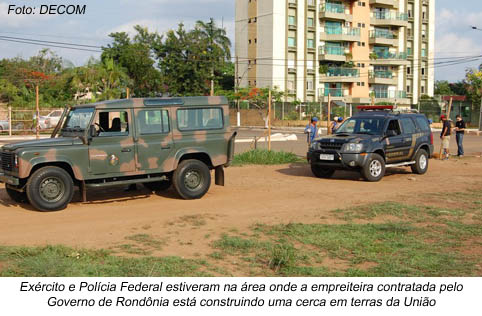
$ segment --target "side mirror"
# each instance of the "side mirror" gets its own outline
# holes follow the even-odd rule
[[[96,125],[90,125],[88,135],[90,139],[97,136],[97,132],[95,126]]]

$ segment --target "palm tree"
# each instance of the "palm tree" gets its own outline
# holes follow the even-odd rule
[[[211,96],[215,95],[214,94],[214,71],[216,62],[219,62],[219,58],[223,60],[221,61],[230,60],[231,56],[230,48],[231,46],[231,42],[227,35],[225,28],[218,28],[213,18],[211,18],[209,22],[197,21],[196,23],[195,30],[199,35],[200,39],[207,41],[208,47],[209,57],[212,63],[211,70]]]

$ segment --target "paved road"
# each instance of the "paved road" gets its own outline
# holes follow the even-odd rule
[[[298,138],[298,141],[276,142],[272,142],[272,149],[277,150],[290,151],[302,156],[306,155],[307,146],[306,139],[306,135],[297,130],[275,130],[271,133],[295,134]],[[466,155],[482,155],[482,136],[470,135],[465,135],[464,144]],[[253,136],[263,136],[266,132],[260,129],[253,129],[249,130],[245,129],[239,129],[237,139],[255,138]],[[248,150],[252,147],[252,143],[236,143],[236,152],[242,152]],[[439,132],[434,132],[434,140],[436,151],[439,151],[440,145]],[[451,140],[451,153],[456,154],[457,152],[457,147],[454,135]],[[267,148],[267,142],[258,142],[258,148]]]

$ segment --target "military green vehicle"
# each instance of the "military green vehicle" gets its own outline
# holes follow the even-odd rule
[[[141,183],[152,191],[166,190],[172,184],[182,199],[197,199],[203,197],[209,189],[211,182],[211,170],[215,170],[215,184],[224,185],[224,167],[228,167],[233,158],[236,133],[231,131],[229,121],[229,111],[227,99],[223,97],[186,97],[182,98],[157,98],[117,100],[66,108],[50,139],[46,139],[9,144],[2,147],[0,153],[0,181],[5,183],[8,195],[18,203],[30,202],[33,207],[41,211],[54,211],[64,209],[72,200],[75,185],[79,187],[83,200],[87,202],[87,190]]]

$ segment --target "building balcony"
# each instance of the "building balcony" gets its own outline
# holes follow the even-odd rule
[[[399,6],[399,0],[370,0],[369,3],[372,7],[372,5],[377,5],[387,7],[398,8]]]
[[[323,46],[319,48],[319,60],[322,61],[331,61],[346,62],[347,58],[345,54],[345,48],[343,47],[329,47]]]
[[[359,81],[359,70],[351,68],[333,67],[327,67],[326,72],[321,74],[320,79],[321,82],[344,82],[351,83]]]
[[[371,91],[371,96],[372,94],[375,98],[376,102],[384,102],[396,104],[410,104],[410,100],[407,95],[408,94],[404,91],[390,90],[388,91]]]
[[[350,91],[348,88],[320,88],[318,92],[319,92],[319,99],[323,102],[328,102],[328,97],[332,101],[341,101],[348,102],[351,100],[351,96],[349,95]]]
[[[397,78],[393,72],[389,71],[373,71],[369,73],[369,83],[372,84],[395,85],[396,85],[398,81]]]
[[[373,16],[371,18],[371,24],[375,26],[387,26],[404,27],[408,27],[408,15],[406,14],[394,13],[388,13],[374,12]]]
[[[338,20],[351,22],[353,21],[353,17],[350,13],[349,8],[342,4],[329,3],[325,3],[320,5],[319,15],[320,19],[325,20],[325,19],[334,20]]]
[[[333,28],[323,27],[320,36],[320,41],[339,41],[356,42],[360,41],[360,28],[349,28],[341,27]]]
[[[391,31],[379,30],[373,30],[375,31],[370,31],[370,33],[369,44],[374,45],[378,45],[391,46],[398,47],[399,44],[398,35],[397,33]]]
[[[372,57],[370,63],[373,65],[391,65],[395,66],[408,65],[410,64],[410,62],[407,58],[407,54],[405,53],[392,53],[388,52],[378,53],[373,52],[369,55],[374,56],[376,56],[376,59]]]

